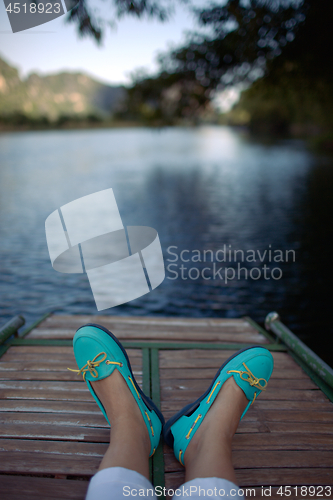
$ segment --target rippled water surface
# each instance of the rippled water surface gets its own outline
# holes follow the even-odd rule
[[[195,129],[173,128],[160,130],[140,129],[119,129],[84,131],[63,131],[2,134],[0,140],[0,224],[1,237],[0,258],[1,284],[0,316],[2,322],[21,312],[31,322],[49,310],[71,314],[97,313],[86,275],[62,275],[52,269],[45,240],[44,223],[47,216],[60,206],[84,195],[112,187],[125,225],[148,225],[158,230],[167,268],[165,281],[151,293],[123,306],[108,310],[106,314],[227,317],[232,318],[247,315],[261,323],[268,312],[278,309],[284,322],[324,358],[333,365],[331,352],[332,264],[331,254],[333,207],[333,163],[331,159],[313,155],[302,142],[284,141],[266,144],[252,141],[225,127],[204,127]],[[230,278],[235,274],[235,278],[225,282],[225,267]]]

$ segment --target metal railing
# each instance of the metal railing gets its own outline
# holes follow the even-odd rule
[[[25,324],[25,320],[23,316],[19,315],[17,315],[0,328],[0,345],[4,343],[7,339],[11,337],[12,335],[17,336],[19,328]]]
[[[282,323],[279,314],[276,312],[271,312],[266,316],[265,323],[265,328],[273,332],[289,349],[291,351],[296,354],[298,358],[304,362],[312,371],[324,381],[327,385],[333,389],[333,369],[307,346],[294,334],[291,331],[287,326]]]

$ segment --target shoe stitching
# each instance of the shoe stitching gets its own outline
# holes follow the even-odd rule
[[[220,381],[216,383],[213,389],[209,395],[209,396],[206,402],[208,405],[210,402],[210,400],[213,394],[217,387],[217,386],[221,384],[221,381]]]
[[[152,437],[154,437],[154,431],[152,423],[150,418],[146,410],[144,410],[150,426],[152,434]]]
[[[196,418],[189,431],[187,435],[186,434],[186,439],[188,440],[193,429],[197,423],[200,418],[202,418],[202,414],[199,414],[197,418]]]

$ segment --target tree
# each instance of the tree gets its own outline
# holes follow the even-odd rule
[[[240,82],[251,84],[260,78],[269,84],[286,74],[309,80],[320,78],[332,82],[332,64],[333,46],[331,40],[331,22],[333,11],[333,0],[228,0],[216,3],[208,8],[194,9],[198,25],[198,30],[188,35],[187,44],[159,57],[160,71],[156,78],[145,75],[136,75],[132,89],[130,90],[128,106],[131,112],[152,119],[171,121],[178,118],[195,116],[204,112],[217,91]],[[113,0],[119,16],[127,14],[156,16],[163,20],[168,19],[169,11],[162,0]],[[87,0],[81,0],[77,11],[73,12],[72,20],[86,19],[77,17],[80,8],[87,13],[86,7]],[[96,37],[96,28],[87,14],[86,31]],[[201,32],[199,27],[204,27],[208,35]]]
[[[126,15],[131,15],[140,18],[146,16],[152,18],[157,18],[162,21],[167,20],[171,12],[172,4],[163,0],[111,0],[111,4],[115,9],[115,17],[119,19]],[[94,10],[88,0],[81,0],[70,12],[67,19],[68,21],[76,24],[78,31],[81,36],[92,36],[97,43],[101,43],[103,32],[106,26],[105,15],[101,16],[94,14]],[[109,20],[108,24],[114,25],[114,20]]]

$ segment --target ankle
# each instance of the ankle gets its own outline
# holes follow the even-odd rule
[[[149,457],[151,446],[149,435],[146,427],[143,421],[139,422],[132,417],[127,415],[113,420],[110,432],[110,441],[114,450],[116,450],[118,446],[120,451],[126,446],[133,448],[134,443],[136,449],[140,449],[143,457]]]
[[[227,429],[222,428],[212,432],[206,429],[202,432],[198,432],[193,438],[185,452],[184,458],[184,462],[186,466],[197,461],[197,460],[202,461],[202,457],[208,457],[217,452],[231,457],[232,449],[232,443],[234,434]]]

